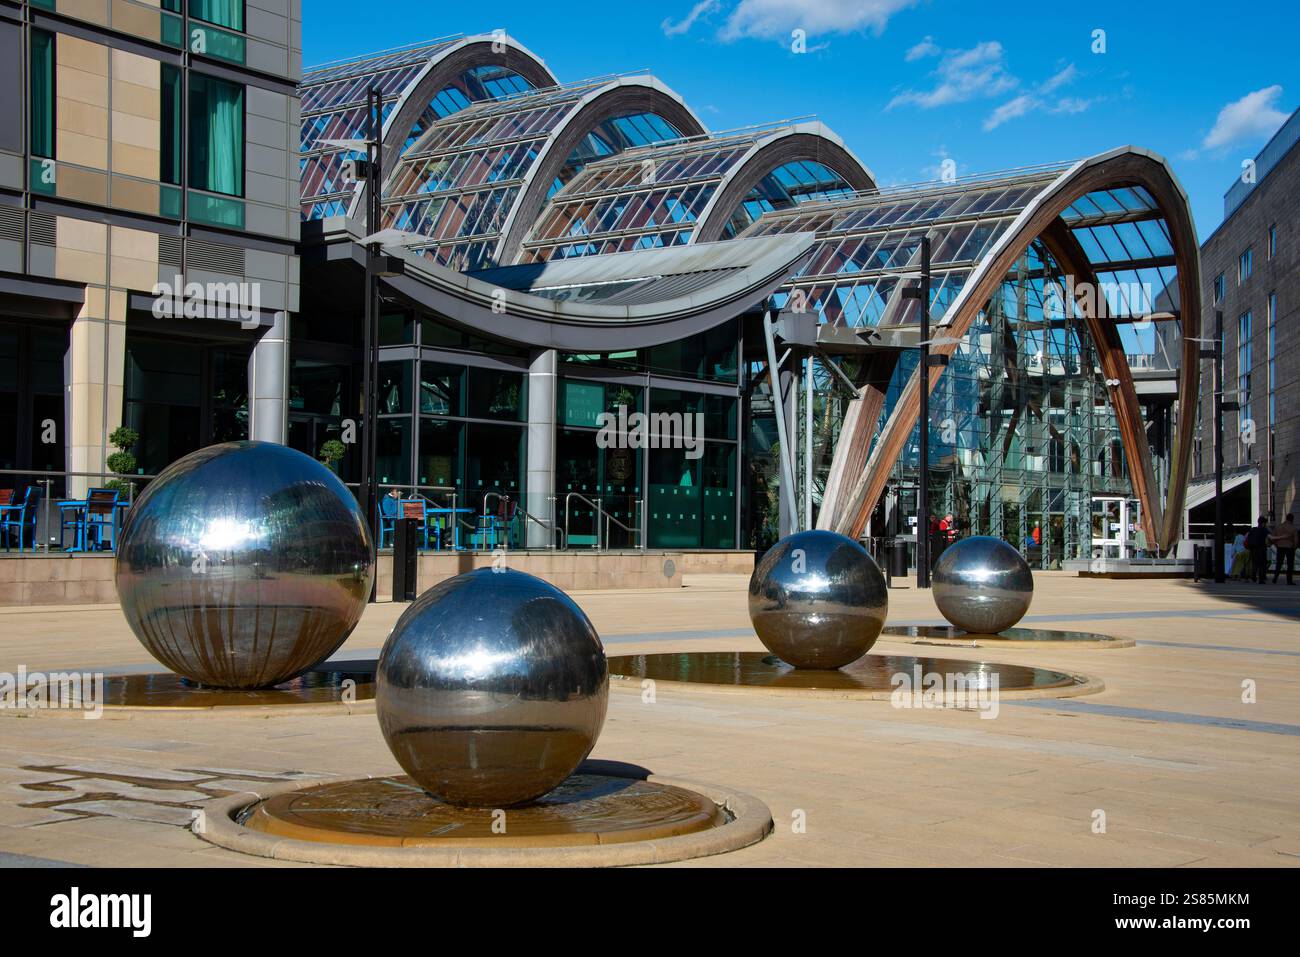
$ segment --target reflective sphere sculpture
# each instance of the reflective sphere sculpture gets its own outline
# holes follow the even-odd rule
[[[589,754],[604,723],[608,700],[608,668],[602,644],[589,619],[563,591],[533,576],[509,569],[481,568],[440,583],[422,594],[400,618],[381,651],[376,673],[375,703],[382,734],[399,765],[427,792],[449,804],[498,808],[521,804],[540,797],[564,781]]]
[[[364,518],[352,494],[329,469],[305,454],[271,442],[233,442],[205,448],[178,459],[149,484],[128,513],[118,541],[115,582],[123,613],[143,646],[170,670],[203,685],[228,688],[266,688],[289,680],[325,660],[347,639],[365,608],[374,572],[374,552]]]
[[[841,667],[863,656],[877,640],[887,616],[888,594],[883,574],[866,550],[855,541],[831,531],[813,530],[793,534],[776,543],[762,558],[751,577],[748,602],[750,618],[762,644],[785,662],[797,668],[829,670]]]
[[[932,580],[933,597],[941,613],[955,627],[974,634],[996,634],[1014,626],[1026,613],[1032,600],[1034,582],[1029,566],[1017,549],[1002,539],[988,536],[975,536],[960,540],[944,549],[933,569]]]

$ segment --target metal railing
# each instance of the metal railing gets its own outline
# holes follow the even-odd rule
[[[53,509],[81,481],[89,488],[115,481],[119,484],[121,498],[129,507],[142,490],[157,475],[151,474],[124,475],[110,472],[81,472],[44,470],[0,469],[0,487],[13,484],[16,498],[25,486],[41,486],[43,493],[34,524],[31,550],[47,552],[61,547],[61,529],[54,523]],[[531,512],[508,493],[488,491],[476,516],[471,509],[465,512],[476,520],[493,515],[489,508],[494,500],[512,503],[511,520],[522,520],[526,548],[528,528],[533,525],[545,531],[550,551],[568,551],[572,546],[572,503],[575,498],[593,510],[597,551],[608,550],[611,531],[615,527],[626,533],[636,549],[645,549],[643,534],[639,527],[626,524],[605,508],[602,498],[593,500],[578,492],[569,492],[564,497],[564,525],[559,525],[557,509],[558,495],[547,496],[552,518],[548,519]],[[376,488],[384,495],[395,490],[408,500],[417,498],[436,508],[449,507],[449,527],[453,529],[453,542],[472,540],[480,525],[461,517],[462,492],[454,487],[391,483],[379,483]],[[640,516],[644,499],[634,499],[634,516]],[[345,486],[356,495],[360,483],[344,482]],[[504,547],[509,547],[508,532]]]
[[[554,524],[532,514],[508,494],[490,491],[484,495],[481,515],[485,517],[489,516],[488,503],[490,499],[512,503],[514,507],[512,517],[521,516],[524,520],[524,537],[526,549],[528,522],[532,522],[547,533],[549,542],[548,549],[557,550],[556,538],[560,538],[559,550],[566,550],[567,536],[564,531]],[[505,548],[509,548],[509,538],[507,533]]]
[[[565,521],[564,525],[565,541],[571,541],[570,524],[571,502],[575,498],[593,508],[596,519],[596,551],[604,550],[607,546],[611,522],[635,538],[636,543],[633,547],[639,549],[645,549],[640,529],[631,527],[623,523],[604,509],[600,499],[592,500],[578,492],[571,491],[566,494],[564,504]],[[638,514],[642,505],[642,500],[636,499]],[[602,516],[604,520],[602,534]]]

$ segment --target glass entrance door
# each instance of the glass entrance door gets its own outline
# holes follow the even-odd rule
[[[1097,497],[1092,500],[1092,549],[1094,558],[1123,559],[1130,557],[1131,536],[1128,530],[1129,523],[1137,519],[1129,517],[1136,514],[1128,500],[1120,498]]]

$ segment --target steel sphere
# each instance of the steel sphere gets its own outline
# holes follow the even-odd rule
[[[867,551],[855,541],[831,531],[813,530],[797,533],[782,539],[762,557],[750,580],[748,606],[753,626],[763,644],[783,661],[797,668],[829,670],[841,667],[863,656],[877,640],[887,616],[888,596],[883,574]]]
[[[1029,566],[1017,549],[1002,539],[988,536],[975,536],[959,540],[945,549],[934,566],[932,577],[933,596],[941,613],[955,627],[974,634],[997,634],[1017,624],[1026,613],[1032,600],[1034,584]]]
[[[382,734],[399,765],[426,791],[448,804],[497,808],[522,804],[544,795],[565,780],[589,754],[602,728],[608,704],[608,668],[602,644],[589,619],[563,591],[529,574],[502,568],[481,568],[440,583],[421,595],[400,618],[382,649],[376,672],[375,703]]]
[[[374,574],[374,553],[365,521],[353,495],[327,467],[298,451],[268,442],[234,442],[207,447],[177,460],[152,481],[132,506],[119,536],[114,579],[123,614],[145,648],[169,669],[202,685],[230,688],[268,687],[288,680],[324,661],[347,639],[364,610]]]

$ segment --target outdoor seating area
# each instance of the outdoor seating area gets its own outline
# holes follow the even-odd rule
[[[120,528],[132,501],[115,488],[89,488],[84,498],[53,499],[47,502],[45,490],[38,484],[29,484],[15,489],[0,489],[0,542],[6,552],[30,553],[69,552],[111,552],[115,550]]]
[[[472,508],[461,506],[441,506],[418,494],[407,497],[389,494],[380,498],[379,531],[379,549],[393,548],[398,519],[414,519],[417,523],[416,528],[420,550],[487,550],[523,547],[523,531],[517,519],[517,508],[509,498],[500,497],[495,511],[479,514]]]
[[[466,504],[448,489],[431,492],[426,488],[381,486],[375,543],[380,551],[394,548],[398,520],[413,519],[419,552],[521,550],[529,547],[529,521],[544,529],[556,548],[603,551],[610,534],[596,534],[600,517],[635,535],[635,531],[602,510],[599,505],[573,493],[578,503],[572,535],[567,520],[553,525],[530,514],[513,496],[490,491],[481,502]],[[11,555],[114,554],[128,514],[151,476],[136,476],[131,488],[116,488],[102,476],[85,477],[59,472],[33,482],[30,476],[12,473],[0,477],[12,487],[0,487],[0,550]],[[89,487],[82,496],[65,497],[64,490],[75,478],[104,484]],[[562,507],[567,514],[571,504],[567,499]]]
[[[16,547],[20,552],[26,547],[34,547],[36,536],[36,522],[43,491],[38,485],[28,485],[20,492],[14,489],[0,489],[0,537],[7,552]]]

